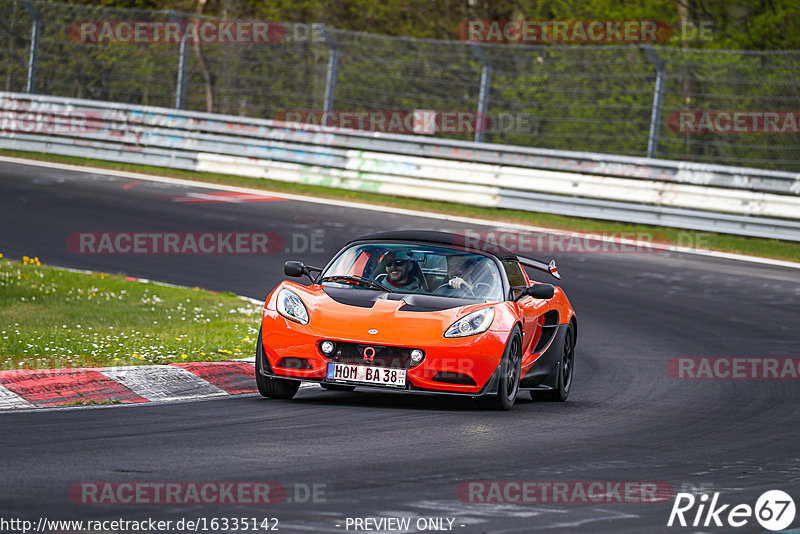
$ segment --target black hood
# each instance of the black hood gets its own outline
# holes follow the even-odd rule
[[[395,300],[401,300],[405,303],[399,311],[420,312],[433,312],[484,302],[480,299],[471,299],[447,297],[442,296],[413,294],[391,293],[382,291],[351,288],[336,288],[327,286],[322,289],[327,295],[338,303],[365,308],[372,308],[378,299]]]

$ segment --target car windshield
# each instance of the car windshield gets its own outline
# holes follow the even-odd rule
[[[321,283],[328,285],[374,290],[380,290],[381,286],[394,292],[496,301],[503,300],[501,276],[496,263],[486,256],[447,248],[430,246],[386,243],[354,245],[345,250],[320,276]]]

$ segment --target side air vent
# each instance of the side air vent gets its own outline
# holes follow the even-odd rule
[[[557,331],[559,320],[559,313],[555,310],[550,310],[544,314],[539,318],[542,323],[542,330],[538,341],[531,351],[532,354],[537,354],[545,350],[552,340]]]

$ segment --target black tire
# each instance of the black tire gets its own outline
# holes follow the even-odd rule
[[[264,397],[276,399],[292,399],[296,394],[300,385],[300,381],[275,378],[264,376],[262,374],[263,362],[265,357],[263,349],[262,338],[261,332],[259,332],[256,349],[255,362],[255,368],[256,382],[259,393]]]
[[[355,390],[355,386],[332,384],[321,383],[320,386],[324,389],[331,391],[347,392],[351,392]]]
[[[563,402],[568,398],[571,388],[574,372],[574,353],[576,341],[575,336],[575,330],[572,324],[570,323],[565,334],[562,346],[562,354],[558,366],[557,387],[552,390],[546,391],[531,391],[532,398],[537,401],[556,402]]]
[[[522,336],[519,327],[515,327],[510,336],[506,346],[500,366],[500,375],[498,383],[498,390],[496,394],[487,398],[487,406],[493,409],[507,411],[513,407],[519,388],[521,371],[522,349]]]

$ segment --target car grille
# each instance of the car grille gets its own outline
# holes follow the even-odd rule
[[[410,348],[364,344],[360,344],[345,342],[336,342],[336,347],[334,352],[327,358],[335,362],[384,367],[407,369],[413,365],[410,356]],[[364,350],[368,347],[372,347],[375,351],[374,358],[370,361],[364,359]]]

